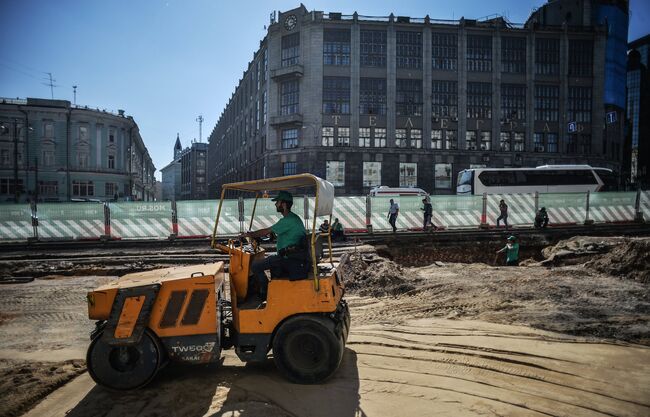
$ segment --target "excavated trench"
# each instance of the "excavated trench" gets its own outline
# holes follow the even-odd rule
[[[497,256],[496,252],[505,246],[505,241],[486,242],[481,241],[477,242],[463,242],[458,244],[444,243],[419,242],[402,244],[384,244],[376,246],[377,254],[405,267],[420,267],[430,265],[436,262],[467,263],[482,263],[490,265],[501,265],[505,263],[503,254]],[[519,261],[530,259],[537,261],[543,261],[542,251],[549,243],[529,242],[520,242]]]

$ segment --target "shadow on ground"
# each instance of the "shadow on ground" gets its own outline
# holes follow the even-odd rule
[[[356,353],[347,348],[341,364],[335,375],[323,384],[313,385],[292,384],[281,377],[271,359],[256,364],[195,366],[172,364],[162,370],[151,384],[142,389],[129,392],[115,392],[96,386],[68,413],[68,417],[107,416],[208,416],[213,417],[226,416],[263,416],[276,417],[309,415],[314,416],[365,416],[359,405],[359,379]]]

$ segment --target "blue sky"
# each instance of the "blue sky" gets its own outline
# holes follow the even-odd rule
[[[55,99],[73,100],[73,85],[77,85],[77,104],[114,111],[123,109],[136,120],[146,145],[158,171],[171,161],[177,131],[185,148],[194,138],[199,139],[198,115],[203,114],[203,142],[207,138],[264,34],[272,10],[288,10],[298,6],[299,2],[289,1],[142,0],[0,0],[0,97],[50,97],[50,87],[43,85],[49,71],[56,80]],[[373,16],[401,15],[444,19],[479,18],[498,13],[517,23],[524,22],[533,8],[544,4],[543,0],[466,1],[462,0],[412,1],[373,0],[369,1],[311,1],[304,4],[309,10],[336,11],[351,15],[356,10],[360,15]],[[650,32],[650,1],[632,0],[629,39],[636,39]]]

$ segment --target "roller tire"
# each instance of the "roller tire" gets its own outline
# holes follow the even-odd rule
[[[346,344],[349,334],[351,322],[351,318],[350,313],[348,308],[346,308],[344,318],[344,329],[345,327],[344,341]]]
[[[332,375],[338,367],[342,358],[344,347],[343,339],[336,335],[334,323],[326,318],[308,316],[298,316],[287,321],[280,326],[273,340],[273,355],[276,366],[286,379],[294,383],[307,384],[318,383],[324,381]]]
[[[156,336],[147,328],[138,344],[127,347],[111,346],[104,342],[102,337],[103,332],[99,333],[92,341],[88,349],[86,360],[89,374],[96,383],[110,389],[117,390],[133,390],[147,385],[155,376],[163,364],[165,355],[162,347]]]

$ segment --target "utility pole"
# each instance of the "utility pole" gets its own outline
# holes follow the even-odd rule
[[[76,105],[76,93],[77,85],[73,85],[73,88],[74,100],[73,104]]]
[[[204,120],[203,116],[201,115],[199,115],[196,120],[198,123],[199,121],[199,134],[200,132],[199,138],[199,142],[202,142],[202,123]]]
[[[51,97],[53,100],[53,87],[55,86],[54,83],[56,80],[52,78],[52,73],[49,73],[49,72],[45,74],[48,74],[49,78],[49,83],[45,84],[46,85],[50,87],[51,91]]]

